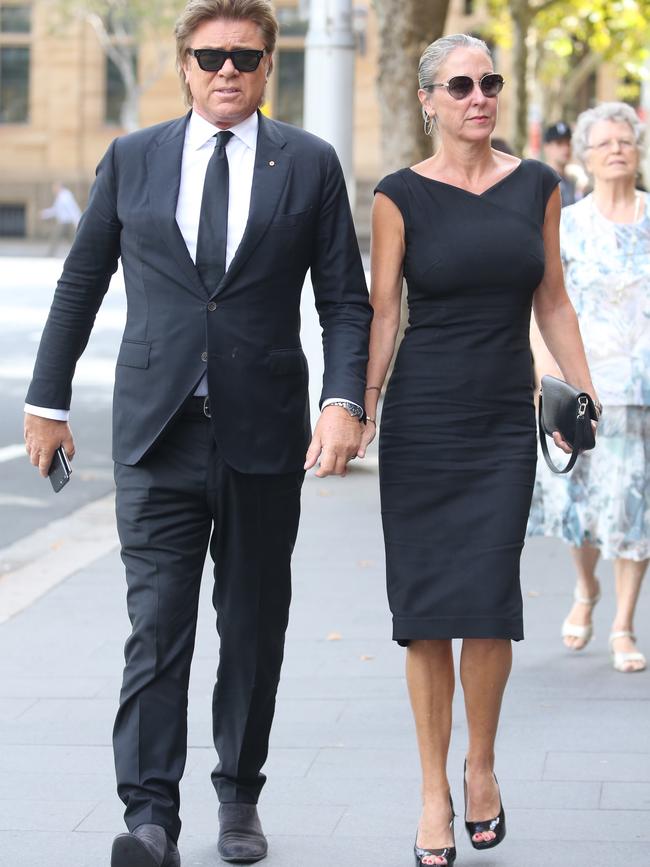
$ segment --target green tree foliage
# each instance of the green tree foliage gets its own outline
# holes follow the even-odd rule
[[[491,21],[488,34],[499,44],[512,48],[516,83],[516,103],[512,136],[516,151],[521,152],[526,144],[529,86],[531,73],[538,77],[544,89],[547,114],[554,117],[572,111],[575,96],[590,74],[604,61],[610,62],[617,73],[620,98],[632,99],[636,96],[650,56],[650,0],[487,0]],[[531,45],[535,52],[535,69],[531,69],[530,54]]]

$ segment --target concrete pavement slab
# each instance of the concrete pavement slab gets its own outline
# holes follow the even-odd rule
[[[306,480],[303,502],[303,520],[294,562],[294,597],[284,671],[260,811],[270,839],[269,867],[332,867],[391,867],[412,864],[412,844],[419,811],[419,766],[404,677],[404,651],[392,644],[385,597],[376,471],[353,471],[347,480]],[[613,610],[611,566],[602,568],[603,598],[596,611],[597,637],[583,654],[567,653],[559,640],[559,626],[569,606],[574,581],[566,548],[549,540],[534,540],[525,551],[522,570],[527,639],[515,646],[515,664],[504,707],[496,761],[510,827],[506,843],[493,852],[475,853],[464,835],[461,818],[456,823],[460,867],[536,867],[556,861],[570,867],[646,866],[650,823],[650,742],[646,714],[650,703],[650,676],[616,674],[609,665],[605,640]],[[82,567],[0,627],[0,800],[15,801],[0,831],[0,863],[16,867],[88,867],[107,864],[111,838],[122,829],[122,805],[114,794],[111,733],[128,622],[124,609],[122,568],[116,550]],[[210,596],[212,576],[206,568],[190,692],[188,761],[181,789],[183,828],[180,844],[184,867],[216,866],[216,803],[209,776],[216,759],[211,742],[210,701],[218,654]],[[449,770],[457,812],[462,815],[462,762],[467,739],[460,687],[456,693]],[[642,595],[638,623],[650,622],[650,599]]]

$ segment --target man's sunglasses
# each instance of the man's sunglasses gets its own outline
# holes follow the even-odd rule
[[[217,49],[195,49],[189,48],[188,53],[196,58],[198,65],[204,71],[213,72],[220,71],[227,59],[231,60],[236,70],[240,72],[253,72],[257,69],[264,54],[265,50],[243,49],[228,51]]]
[[[483,95],[487,97],[496,97],[503,87],[504,83],[504,79],[500,74],[494,73],[489,73],[484,75],[478,80],[474,80],[469,76],[461,75],[452,77],[446,83],[436,83],[426,86],[424,89],[430,90],[437,87],[442,87],[447,88],[449,95],[458,100],[464,99],[472,93],[475,84],[478,84]]]

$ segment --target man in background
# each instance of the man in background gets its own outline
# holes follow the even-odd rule
[[[71,191],[60,182],[55,182],[52,186],[54,200],[51,206],[41,211],[40,217],[45,220],[54,219],[51,230],[47,255],[52,256],[56,255],[59,245],[62,239],[72,243],[81,214],[81,210]]]
[[[565,173],[571,158],[571,140],[572,134],[570,126],[563,121],[559,121],[546,129],[544,136],[544,161],[559,174],[562,205],[564,207],[575,203],[578,197],[576,193],[576,185],[574,180]]]

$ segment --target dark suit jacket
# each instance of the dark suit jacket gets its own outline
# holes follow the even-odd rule
[[[249,220],[240,246],[217,290],[204,288],[175,220],[187,116],[115,139],[100,163],[87,208],[60,278],[40,345],[27,403],[44,407],[69,408],[75,364],[86,346],[98,309],[121,256],[128,302],[127,321],[117,361],[113,414],[113,457],[119,463],[136,464],[150,448],[207,371],[215,437],[226,461],[237,470],[250,473],[281,473],[301,469],[310,435],[307,362],[300,345],[300,293],[309,268],[323,332],[325,371],[321,398],[342,397],[363,405],[370,311],[365,281],[340,164],[331,145],[299,129],[260,116]]]

